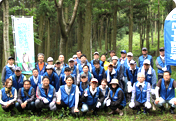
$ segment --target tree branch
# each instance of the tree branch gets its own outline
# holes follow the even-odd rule
[[[78,9],[79,4],[79,0],[75,0],[75,4],[73,12],[71,19],[71,20],[66,31],[69,32],[72,27],[73,24],[75,20],[77,11]]]

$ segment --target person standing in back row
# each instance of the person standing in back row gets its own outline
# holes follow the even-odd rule
[[[146,47],[143,47],[142,50],[142,55],[139,57],[138,62],[138,66],[140,69],[143,65],[144,60],[148,59],[150,62],[151,67],[153,68],[153,59],[151,55],[148,55],[148,52]]]

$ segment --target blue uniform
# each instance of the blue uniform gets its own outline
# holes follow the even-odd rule
[[[38,76],[38,80],[37,84],[35,83],[33,78],[35,77],[33,76],[30,77],[31,85],[35,90],[36,91],[38,85],[41,84],[42,78],[39,74]]]
[[[59,85],[65,85],[67,83],[65,81],[66,77],[65,73],[61,75],[60,80],[61,84]],[[74,80],[74,77],[75,76],[71,75],[73,78]]]
[[[130,80],[128,81],[131,81],[132,86],[136,81],[137,83],[137,77],[138,69],[140,68],[136,67],[134,75],[133,75],[131,70],[129,69],[131,68],[128,68],[127,73]]]
[[[92,67],[92,71],[94,78],[96,78],[98,80],[99,86],[101,83],[102,78],[103,80],[104,72],[103,74],[104,70],[104,69],[101,65],[100,68],[98,69],[100,69],[98,74],[97,75],[96,68],[94,67]]]
[[[21,90],[21,97],[23,102],[24,102],[28,99],[30,99],[30,97],[26,96],[24,93],[24,87],[22,87]],[[33,88],[32,86],[29,88],[28,95],[31,96],[31,93]]]
[[[78,64],[77,64],[79,72],[79,73],[83,72],[83,68],[80,63]],[[84,64],[89,66],[89,73],[90,71],[90,66],[91,64],[87,62],[85,63],[87,64]]]
[[[88,98],[87,96],[87,101],[82,103],[86,104],[90,106],[96,104],[98,100],[100,91],[102,91],[98,88],[100,87],[97,87],[97,91],[94,97],[91,95],[89,88],[85,89],[86,92],[87,90]]]
[[[88,73],[88,81],[90,82],[92,78],[92,75],[89,71]],[[80,74],[80,78],[81,76],[84,72],[81,72]]]
[[[46,72],[42,75],[45,76],[49,77],[50,83],[53,87],[54,85],[54,87],[56,90],[57,92],[59,90],[60,84],[59,76],[56,74],[58,73],[52,72],[53,73],[49,76],[47,72]]]
[[[157,82],[156,75],[155,71],[152,67],[151,72],[152,70],[151,74],[148,74],[148,72],[145,72],[145,81],[150,83],[151,86],[152,84],[152,89],[155,89],[156,85],[156,80]],[[138,73],[141,72],[142,69],[140,67],[138,70]]]
[[[116,91],[113,97],[113,92],[114,91],[110,90],[110,96],[112,101],[114,102],[118,100],[118,93],[120,90],[124,93],[122,89],[119,87]],[[123,100],[120,104],[121,106],[125,107],[126,105],[126,101],[125,94]]]
[[[148,82],[145,82],[145,84],[143,90],[141,91],[139,87],[136,86],[138,84],[136,83],[140,83],[138,82],[135,83],[136,88],[136,101],[141,103],[145,103],[147,100],[147,90]]]
[[[64,74],[65,68],[70,66],[67,65],[69,64],[64,64],[64,65],[61,71],[61,74]]]
[[[84,91],[84,89],[82,87],[82,82],[80,82],[79,88],[79,92],[80,90],[81,94],[80,93],[81,97]],[[87,85],[87,88],[89,88],[89,85]]]
[[[93,61],[95,60],[91,60],[90,63],[93,69],[94,66]],[[100,67],[101,65],[103,68],[103,61],[99,60]]]
[[[6,93],[5,92],[5,88],[4,86],[1,90],[2,94],[2,101],[4,102],[8,102],[10,100],[14,99],[15,88],[13,86],[11,91],[13,96],[12,97],[8,97]]]
[[[118,74],[117,70],[116,73],[110,76],[110,82],[109,80],[108,85],[110,83],[112,79],[117,79],[118,75]],[[108,71],[109,70],[105,71],[105,75],[107,79],[107,75]]]
[[[16,74],[12,75],[13,84],[13,88],[14,86],[18,92],[19,88],[23,87],[23,80],[24,82],[23,78],[24,80],[24,75],[22,73],[21,75],[20,79],[21,78],[18,82],[16,75],[14,75]]]
[[[35,62],[35,67],[38,71],[40,76],[41,75],[42,76],[46,71],[46,66],[49,64],[45,63],[44,64],[44,65],[41,71],[39,68],[38,61],[36,64]]]
[[[61,93],[61,101],[63,101],[67,106],[68,104],[69,108],[71,108],[75,106],[75,97],[76,89],[76,85],[72,84],[72,89],[71,87],[70,95],[67,94],[65,90],[65,85],[63,85],[60,87]]]
[[[6,64],[6,71],[5,75],[6,73],[5,78],[5,82],[6,80],[7,79],[11,76],[15,74]]]
[[[173,98],[175,98],[175,88],[174,90],[173,86],[174,79],[171,78],[170,81],[170,83],[166,91],[165,82],[165,81],[162,77],[162,80],[160,90],[160,95],[164,100],[168,101],[172,99]]]
[[[53,93],[54,87],[53,86],[49,84],[49,90],[47,95],[46,96],[45,91],[42,87],[42,85],[41,83],[38,87],[40,91],[41,97],[47,98],[46,99],[50,102],[48,103],[52,102],[53,98]]]
[[[166,66],[167,68],[167,69],[171,74],[171,69],[170,65],[167,65],[167,67],[164,62],[163,64],[163,60],[162,62],[160,55],[159,57],[157,57],[158,64],[163,68]],[[159,69],[158,68],[158,73],[163,73],[163,70]]]
[[[143,65],[144,60],[147,59],[150,60],[150,63],[153,68],[153,59],[151,55],[146,55],[148,56],[144,59],[144,58],[142,54],[139,58],[139,67],[142,67]]]

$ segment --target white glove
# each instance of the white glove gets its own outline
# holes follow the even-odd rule
[[[132,88],[131,83],[130,81],[127,82],[128,88],[128,93],[132,92]]]
[[[102,105],[101,104],[99,101],[96,106],[96,108],[98,108]]]
[[[151,108],[151,103],[150,102],[146,102],[145,104],[145,108],[146,106],[148,110],[149,109]]]
[[[50,102],[45,98],[43,98],[43,102],[46,104]]]
[[[87,97],[88,96],[87,91],[85,91],[84,96],[85,97]]]
[[[110,106],[111,100],[109,98],[106,102],[106,105],[107,107]]]
[[[129,107],[132,108],[136,105],[135,104],[134,102],[130,102]]]
[[[164,71],[167,71],[167,67],[165,67],[161,69]]]
[[[155,93],[155,89],[151,89],[151,94],[154,95]]]
[[[55,105],[55,102],[52,101],[49,105],[52,107]]]
[[[8,102],[4,102],[3,105],[6,106]]]

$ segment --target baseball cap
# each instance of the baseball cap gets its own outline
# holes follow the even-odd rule
[[[71,58],[67,61],[69,62],[73,61],[74,63],[74,59],[72,58]]]
[[[110,66],[114,66],[112,62],[110,62],[108,66],[109,67]]]
[[[81,76],[81,78],[85,78],[83,77],[87,78],[87,76],[84,72]]]
[[[77,58],[77,55],[73,55],[73,58]]]
[[[148,48],[144,47],[143,46],[142,51],[147,51],[147,49]]]
[[[145,59],[143,63],[143,64],[147,64],[150,65],[150,61],[147,59]]]
[[[95,54],[99,55],[99,52],[94,52],[94,56]]]
[[[53,58],[52,57],[48,57],[47,62],[52,62],[53,60]]]
[[[118,57],[117,56],[113,56],[112,59],[113,60],[118,60]]]
[[[54,69],[54,65],[48,65],[47,64],[46,69]]]
[[[12,59],[15,60],[14,57],[10,56],[9,58],[8,56],[8,60]]]
[[[133,56],[133,53],[132,52],[128,52],[127,55],[128,56]]]
[[[58,60],[56,60],[55,64],[59,64],[62,63]]]
[[[162,47],[158,50],[160,51],[164,51],[164,47]]]
[[[112,79],[110,83],[111,84],[119,84],[118,79]]]
[[[16,71],[21,71],[21,68],[20,67],[16,67],[15,70]]]
[[[133,60],[131,60],[130,63],[130,65],[133,65],[137,63]]]
[[[121,53],[125,53],[126,55],[126,50],[122,50]]]
[[[95,82],[98,83],[98,80],[96,78],[92,78],[91,81],[91,82]]]

